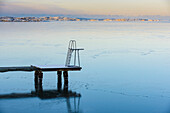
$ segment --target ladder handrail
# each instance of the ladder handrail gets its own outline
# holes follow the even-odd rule
[[[79,59],[78,60],[78,65],[80,68],[80,61],[79,50],[85,50],[82,48],[77,49],[76,45],[76,41],[74,40],[70,40],[69,42],[67,55],[66,60],[65,66],[71,66],[70,64],[73,51],[74,53],[74,65],[73,66],[76,66],[76,59]],[[77,58],[77,57],[78,57],[79,58]]]

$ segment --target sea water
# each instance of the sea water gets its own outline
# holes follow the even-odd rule
[[[83,48],[86,50],[80,52],[82,70],[79,72],[69,72],[69,90],[81,94],[81,98],[61,98],[41,99],[37,97],[27,98],[0,99],[0,113],[72,113],[80,112],[78,113],[170,113],[170,33],[170,23],[152,22],[59,22],[30,22],[24,23],[18,22],[0,23],[0,67],[11,66],[47,65],[64,65],[65,63],[68,44],[69,40],[77,40],[77,47]],[[10,95],[16,93],[31,93],[31,91],[35,91],[34,86],[34,72],[8,72],[4,73],[0,73],[0,95]],[[57,83],[57,72],[44,72],[43,85],[44,90],[56,89]]]

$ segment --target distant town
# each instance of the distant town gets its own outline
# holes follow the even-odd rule
[[[59,16],[55,17],[11,17],[5,16],[7,17],[0,17],[0,22],[43,22],[58,21],[161,21],[157,19],[141,19],[143,18],[139,19],[141,18],[137,19],[122,19],[124,18],[120,19],[108,19],[110,18],[106,19],[98,19],[82,18],[78,18],[62,17]]]

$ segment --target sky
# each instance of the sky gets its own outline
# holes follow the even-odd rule
[[[0,0],[0,14],[3,15],[7,15],[36,14],[54,14],[73,15],[117,15],[134,16],[149,15],[153,15],[170,16],[170,0]]]

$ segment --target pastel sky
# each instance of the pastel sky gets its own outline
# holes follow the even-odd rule
[[[66,14],[77,15],[81,14],[86,15],[125,15],[129,16],[148,15],[153,15],[170,16],[170,0],[0,0],[0,14],[8,15],[9,14]]]

